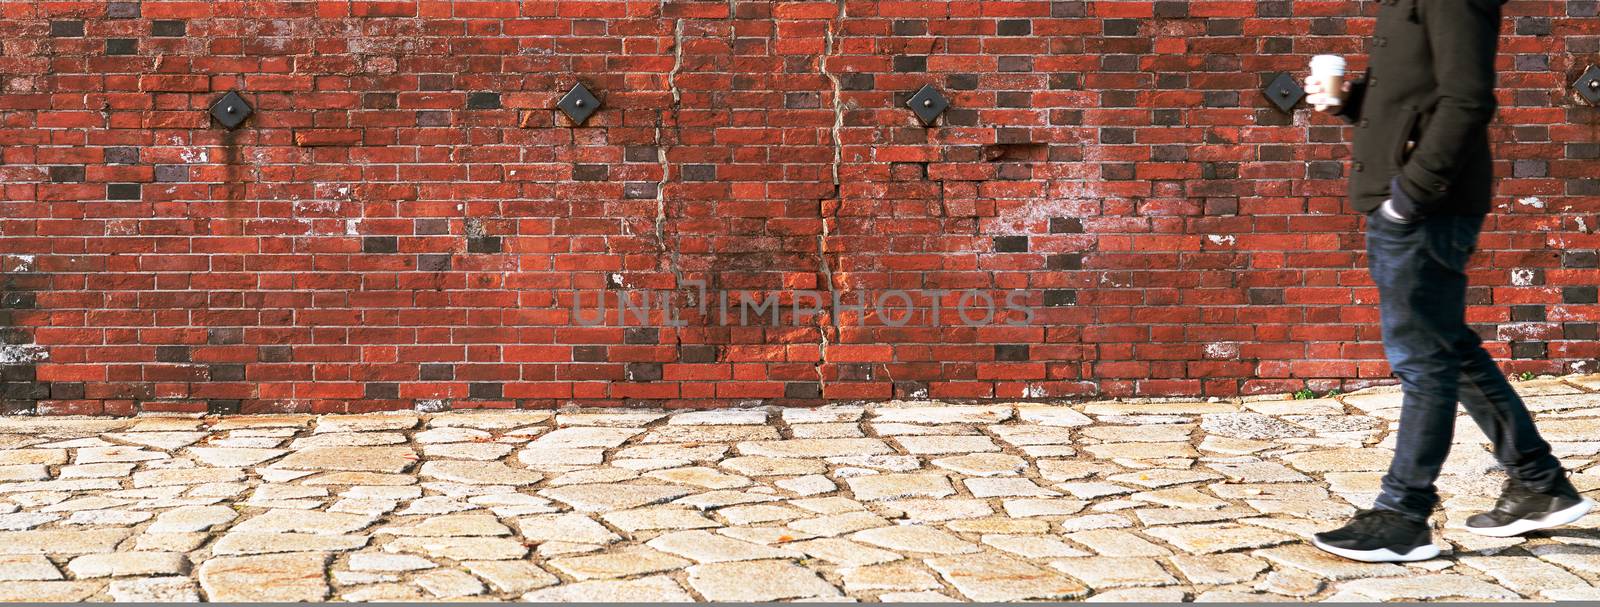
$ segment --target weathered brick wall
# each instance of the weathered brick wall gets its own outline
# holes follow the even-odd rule
[[[0,347],[5,411],[50,413],[341,411],[400,408],[654,404],[814,403],[821,399],[1219,395],[1353,386],[1386,378],[1358,218],[1343,206],[1349,130],[1328,117],[1278,111],[1260,93],[1265,80],[1324,51],[1360,57],[1372,28],[1375,1],[847,1],[151,1],[0,2],[0,272]],[[1569,86],[1600,53],[1596,2],[1520,0],[1509,5],[1500,59],[1503,108],[1495,128],[1501,194],[1475,261],[1472,317],[1511,371],[1593,370],[1597,345],[1597,116]],[[809,290],[850,303],[894,288],[1021,292],[1036,313],[1030,324],[965,326],[952,316],[953,295],[934,327],[925,300],[908,324],[855,323],[858,311],[808,317],[786,306],[777,327],[715,320],[718,294],[750,290]],[[672,291],[675,327],[657,309],[650,324],[587,326],[572,316],[572,297]],[[942,89],[953,105],[934,128],[923,128],[902,104],[924,83]],[[582,127],[552,109],[557,97],[581,80],[605,103]],[[205,112],[227,90],[239,90],[256,113],[231,132]]]

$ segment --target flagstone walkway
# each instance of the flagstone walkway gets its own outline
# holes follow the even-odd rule
[[[878,601],[1084,599],[1091,601],[1477,599],[1600,599],[1600,515],[1530,538],[1484,539],[1458,529],[1465,516],[1492,504],[1502,478],[1480,433],[1464,416],[1445,476],[1440,558],[1410,565],[1360,564],[1324,556],[1303,541],[1370,503],[1390,454],[1399,397],[1391,388],[1316,400],[953,405],[924,401],[803,409],[688,411],[511,411],[373,415],[0,419],[0,600],[237,601],[341,600],[758,601],[798,599]],[[1518,384],[1581,490],[1600,489],[1600,469],[1589,468],[1600,449],[1600,375],[1542,379]]]

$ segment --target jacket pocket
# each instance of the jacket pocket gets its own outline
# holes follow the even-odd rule
[[[1417,142],[1416,130],[1422,115],[1421,111],[1409,111],[1393,145],[1393,161],[1396,168],[1403,167],[1411,150]]]

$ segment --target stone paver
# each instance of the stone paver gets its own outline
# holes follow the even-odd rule
[[[184,601],[453,600],[606,601],[951,601],[1067,600],[1157,602],[1188,600],[1595,600],[1600,551],[1590,516],[1570,532],[1501,540],[1468,535],[1458,525],[1471,511],[1491,505],[1503,474],[1469,431],[1440,482],[1447,526],[1435,541],[1455,552],[1411,566],[1357,563],[1325,555],[1303,541],[1369,503],[1391,455],[1398,394],[1382,389],[1310,401],[1253,398],[1249,402],[1105,401],[1084,404],[897,402],[809,409],[514,411],[106,419],[0,417],[0,600]],[[1581,489],[1600,489],[1600,468],[1585,470],[1600,453],[1600,381],[1591,377],[1529,383],[1534,408]]]

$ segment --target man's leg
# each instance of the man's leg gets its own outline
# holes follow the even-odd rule
[[[1457,346],[1471,331],[1465,322],[1466,264],[1477,233],[1463,229],[1474,217],[1435,216],[1405,226],[1376,216],[1369,219],[1367,239],[1370,269],[1380,295],[1380,318],[1386,357],[1402,383],[1403,399],[1395,453],[1374,507],[1396,511],[1413,520],[1425,521],[1439,500],[1434,485],[1450,449],[1463,361]]]
[[[1550,446],[1540,435],[1526,406],[1474,334],[1472,339],[1461,345],[1462,365],[1460,400],[1467,412],[1491,441],[1496,458],[1512,478],[1537,491],[1547,490],[1565,474],[1559,460],[1552,455]]]

